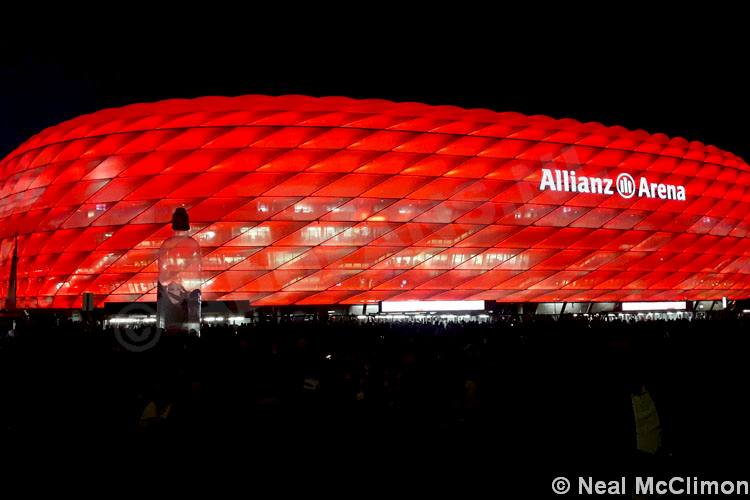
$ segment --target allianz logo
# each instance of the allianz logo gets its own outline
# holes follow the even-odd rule
[[[647,178],[640,177],[638,183],[629,173],[620,173],[615,179],[609,178],[582,176],[577,176],[575,171],[552,169],[543,168],[539,190],[561,191],[566,192],[612,195],[616,193],[627,199],[634,196],[667,200],[686,201],[685,187],[681,185],[649,182]]]

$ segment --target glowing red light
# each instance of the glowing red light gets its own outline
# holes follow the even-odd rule
[[[18,240],[17,305],[21,307],[78,307],[84,292],[94,292],[96,303],[155,300],[157,248],[170,233],[168,223],[175,206],[189,209],[195,237],[203,248],[204,296],[207,300],[248,300],[255,305],[369,303],[385,300],[613,301],[737,299],[750,296],[750,168],[740,159],[713,146],[592,123],[409,103],[331,98],[243,96],[139,104],[79,117],[38,133],[0,162],[0,298],[6,294],[14,241]]]

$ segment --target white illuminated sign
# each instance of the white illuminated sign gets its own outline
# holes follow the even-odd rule
[[[449,311],[477,311],[485,309],[484,301],[479,300],[477,301],[405,301],[401,302],[397,301],[385,301],[381,303],[381,312],[426,312]]]
[[[672,302],[622,302],[622,312],[633,311],[654,311],[677,310],[686,310],[686,301],[674,301]]]
[[[640,177],[637,182],[629,173],[620,173],[615,179],[603,177],[577,176],[575,171],[552,169],[543,168],[539,190],[546,190],[567,192],[612,195],[616,193],[627,199],[636,195],[640,197],[682,201],[686,201],[686,191],[684,186],[662,183],[649,182],[646,177]]]

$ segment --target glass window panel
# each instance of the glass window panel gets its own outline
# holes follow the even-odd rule
[[[55,258],[47,264],[47,273],[54,275],[68,275],[74,272],[81,261],[86,257],[86,253],[70,252],[65,252],[63,253],[55,254]]]
[[[111,265],[108,269],[109,272],[116,273],[135,273],[141,271],[150,264],[156,261],[158,257],[158,249],[134,249],[128,251],[118,260]]]
[[[478,253],[458,266],[459,269],[491,269],[504,262],[521,252],[521,249],[501,248],[490,248]]]
[[[500,193],[505,192],[507,189],[515,184],[513,181],[506,181],[491,179],[481,179],[465,187],[461,192],[457,193],[453,196],[453,200],[468,201],[484,201],[491,200]]]
[[[281,269],[319,269],[336,263],[340,259],[357,249],[354,247],[315,247],[306,252],[283,265]],[[333,268],[340,268],[334,265]]]
[[[567,206],[563,206],[557,208],[547,215],[541,218],[537,223],[538,225],[545,226],[550,226],[561,227],[568,226],[590,210],[589,208]]]
[[[452,269],[482,252],[483,249],[471,248],[450,248],[432,257],[418,266],[419,269]]]
[[[384,179],[380,183],[375,185],[360,195],[363,197],[384,198],[403,198],[431,180],[430,177],[400,175],[394,175]]]
[[[131,222],[133,224],[160,223],[170,223],[173,215],[176,208],[181,207],[190,209],[197,200],[183,199],[164,199],[159,201],[134,218]]]
[[[316,292],[305,291],[300,292],[278,292],[267,296],[251,303],[253,306],[276,305],[290,305],[302,300],[306,297],[315,293]]]
[[[128,177],[126,178],[114,178],[105,186],[88,199],[89,202],[94,203],[99,203],[116,202],[121,200],[127,195],[140,186],[144,179],[137,177]]]
[[[203,247],[217,247],[241,235],[252,228],[253,224],[238,222],[217,222],[207,226],[194,234],[193,237]]]
[[[226,271],[210,278],[201,285],[201,292],[230,292],[235,290],[264,274],[266,271],[258,270],[244,270],[240,271]]]
[[[302,198],[296,197],[260,197],[254,199],[232,212],[223,217],[224,220],[233,221],[262,221],[285,209],[300,200]]]
[[[324,246],[361,246],[369,243],[375,240],[382,241],[399,225],[386,222],[363,222],[350,227],[323,243]],[[383,246],[389,246],[387,243]]]
[[[336,287],[345,290],[369,290],[380,284],[385,282],[404,272],[403,270],[387,269],[374,269],[361,272],[343,281],[340,287]]]
[[[278,245],[299,246],[313,246],[318,245],[325,241],[329,240],[338,234],[350,227],[352,223],[343,222],[317,221],[306,225],[295,232],[278,241]]]
[[[119,287],[133,276],[130,274],[109,274],[96,275],[96,279],[86,287],[86,291],[93,293],[96,295],[104,295],[109,294]]]
[[[538,243],[534,246],[541,248],[577,248],[576,243],[584,237],[590,234],[591,230],[580,228],[559,228],[547,238],[541,242]]]
[[[482,228],[483,226],[467,224],[448,224],[418,242],[417,245],[429,246],[448,247],[456,245],[459,242]]]
[[[565,249],[556,253],[549,258],[540,263],[535,266],[535,269],[552,269],[557,270],[566,269],[589,253],[587,250],[577,250]]]
[[[275,269],[288,262],[307,251],[310,247],[289,247],[275,246],[259,249],[259,251],[241,262],[235,268],[236,270],[249,269],[263,269],[268,270]],[[228,247],[222,247],[221,250]]]
[[[349,146],[349,149],[377,151],[390,151],[414,138],[418,135],[413,133],[383,130],[375,131]]]
[[[99,203],[94,204],[84,204],[77,208],[73,213],[61,226],[63,228],[71,228],[84,227],[88,226],[105,213],[114,204]]]
[[[292,177],[269,189],[264,194],[267,196],[308,196],[325,186],[330,186],[339,175],[335,173],[317,173],[303,172],[297,174]],[[316,193],[322,196],[349,196],[342,191],[330,191],[330,194]]]
[[[420,270],[412,269],[376,287],[377,290],[410,290],[423,283],[444,273],[444,270]]]
[[[458,247],[487,247],[495,245],[502,241],[507,239],[515,233],[523,229],[517,226],[512,226],[492,225],[481,229],[457,244]]]
[[[237,291],[250,292],[273,292],[281,290],[311,274],[316,270],[275,270],[267,273],[237,289]]]
[[[242,172],[244,173],[254,171],[261,166],[280,154],[283,150],[271,149],[257,149],[251,148],[231,151],[229,155],[220,159],[212,166],[207,170],[211,172]],[[206,147],[210,147],[214,144],[219,144],[217,141],[222,138],[218,138],[211,143]],[[246,128],[234,130],[248,130]]]
[[[415,153],[422,153],[426,154],[430,153],[434,153],[454,140],[454,137],[447,134],[442,134],[422,133],[393,149],[397,151]]]
[[[445,200],[465,189],[470,186],[474,185],[477,181],[472,179],[468,179],[445,177],[438,177],[410,194],[408,198],[415,199]]]
[[[625,286],[626,289],[639,290],[644,290],[654,284],[670,275],[672,273],[666,271],[660,272],[649,272],[645,270],[640,272],[640,275],[633,281]]]
[[[71,207],[58,207],[50,209],[39,223],[37,230],[42,231],[56,229],[60,227],[68,218],[74,214],[78,207],[73,206]]]
[[[490,270],[472,279],[466,281],[457,285],[456,288],[462,289],[479,290],[486,290],[494,287],[523,272],[519,270]]]
[[[404,249],[393,255],[383,260],[374,266],[374,269],[410,269],[430,259],[444,250],[444,248],[424,247],[410,247]]]
[[[265,297],[271,294],[268,292],[232,292],[228,293],[219,295],[219,300],[228,301],[248,301],[250,304]]]
[[[321,270],[290,285],[285,289],[291,291],[299,291],[310,290],[321,291],[330,288],[334,289],[341,286],[341,282],[360,272],[355,270]]]
[[[407,246],[412,245],[426,236],[433,233],[442,227],[444,224],[408,223],[400,226],[394,225],[394,229],[390,232],[375,240],[371,244],[377,246]]]
[[[652,284],[649,288],[652,289],[668,289],[670,290],[676,288],[680,283],[684,281],[690,277],[690,273],[684,272],[671,272],[670,275]]]
[[[126,224],[154,204],[152,200],[146,200],[142,201],[122,201],[118,202],[97,218],[91,224],[95,226],[120,225]]]
[[[572,280],[565,288],[572,290],[590,290],[600,283],[615,275],[615,271],[592,271],[587,274]]]
[[[326,129],[311,127],[300,127],[286,126],[277,130],[254,143],[252,147],[263,148],[295,148],[304,143],[322,134]]]
[[[454,221],[466,213],[478,207],[481,203],[475,202],[444,201],[414,219],[415,222],[438,223],[448,223]]]
[[[369,134],[369,131],[358,129],[335,128],[325,131],[302,144],[299,147],[303,149],[331,149],[336,150],[343,149]]]
[[[221,134],[222,129],[206,127],[197,127],[197,122],[193,122],[186,125],[194,128],[177,130],[178,133],[171,137],[166,137],[153,149],[164,150],[189,150],[200,147]],[[176,127],[180,126],[178,122],[174,121],[163,124],[162,127]]]
[[[392,151],[383,154],[369,151],[367,153],[374,156],[355,171],[359,173],[388,174],[397,174],[423,157],[423,155],[411,153],[403,153]],[[383,194],[375,195],[366,194],[363,196],[384,196]],[[423,178],[422,182],[428,182],[431,178]],[[393,178],[391,176],[386,182]],[[375,189],[380,189],[377,185]]]
[[[380,212],[398,200],[393,199],[373,198],[356,198],[346,203],[331,210],[332,211],[322,217],[323,220],[346,221],[362,221]]]
[[[192,150],[164,170],[165,173],[197,173],[204,172],[209,169],[218,164],[233,153],[231,150],[211,149]],[[219,188],[222,186],[222,181],[213,179],[213,175],[226,176],[237,178],[239,174],[231,172],[215,172],[206,174],[207,185]],[[194,185],[189,189],[201,189]]]
[[[243,175],[232,172],[210,172],[208,173],[203,173],[193,178],[189,181],[179,186],[173,191],[167,191],[170,197],[178,198],[209,197],[228,186],[233,185]]]
[[[545,205],[526,204],[519,207],[512,212],[497,220],[497,223],[502,224],[529,225],[532,224],[555,209],[555,206]]]
[[[284,221],[266,221],[245,231],[238,237],[225,244],[229,246],[267,246],[302,228],[307,224],[306,222]]]
[[[282,172],[299,172],[303,171],[310,172],[310,168],[321,160],[330,155],[330,151],[326,150],[317,150],[293,149],[285,151],[271,159],[264,165],[258,168],[258,171],[269,172],[277,171]]]
[[[479,270],[450,270],[443,274],[418,286],[417,289],[444,290],[448,290],[458,286],[462,283],[483,273]]]
[[[259,196],[288,179],[292,174],[285,172],[278,173],[274,172],[253,172],[246,175],[235,182],[215,194],[218,197],[242,197]],[[292,195],[279,195],[282,196],[294,196]]]
[[[578,219],[574,221],[569,225],[572,227],[578,227],[597,228],[601,227],[613,218],[617,216],[621,211],[616,209],[598,208],[592,208],[589,212],[584,214]]]
[[[400,247],[377,247],[365,246],[357,249],[353,248],[354,252],[343,257],[336,261],[331,263],[328,268],[354,269],[367,269],[387,258],[400,250]]]
[[[529,249],[514,256],[500,264],[496,269],[515,270],[523,270],[531,268],[542,262],[556,253],[558,253],[552,249]]]
[[[257,247],[220,247],[204,256],[202,260],[202,268],[205,270],[226,270],[242,262],[248,257],[261,250]]]
[[[379,155],[375,152],[363,151],[342,150],[320,160],[314,165],[310,166],[307,170],[311,172],[350,172],[360,167],[370,160]],[[386,173],[384,172],[369,172],[372,173]]]
[[[497,289],[526,290],[535,284],[555,274],[556,270],[528,270],[512,277],[505,281],[500,283],[493,288]]]
[[[44,245],[39,251],[41,253],[59,253],[64,250],[76,240],[83,232],[81,229],[69,229],[65,230],[61,230],[55,231],[48,235]]]
[[[503,204],[487,202],[469,211],[457,219],[456,222],[461,223],[484,224],[490,224],[513,212],[515,206],[508,204]]]
[[[415,289],[413,290],[408,290],[400,293],[390,298],[389,300],[402,302],[405,301],[421,301],[430,300],[434,296],[442,292],[442,290],[428,289]]]
[[[291,220],[310,221],[318,219],[341,206],[351,199],[347,198],[316,197],[308,197],[298,201],[284,210],[273,216],[273,220]],[[323,220],[330,220],[327,217]],[[342,219],[332,219],[336,221]]]
[[[100,229],[105,230],[102,235],[105,239],[98,248],[100,250],[128,250],[134,247],[161,227],[161,225],[155,224],[143,224],[141,225],[131,225],[118,228],[113,228],[107,232],[105,227]]]
[[[144,294],[156,288],[158,276],[157,273],[144,273],[142,272],[127,281],[113,292],[115,294]]]
[[[372,216],[369,220],[376,221],[403,222],[409,221],[440,203],[438,201],[430,200],[413,200],[403,199],[396,202],[383,210]]]
[[[150,151],[145,154],[130,157],[129,166],[118,175],[121,177],[144,176],[160,174],[171,165],[177,161],[187,153],[184,151]],[[122,154],[121,150],[118,154]]]
[[[476,290],[449,290],[445,291],[442,291],[431,297],[431,300],[448,301],[457,301],[468,300],[469,297],[476,294]]]
[[[192,207],[189,212],[190,221],[199,221],[212,222],[218,220],[247,203],[247,198],[209,198]]]
[[[330,183],[326,183],[316,192],[316,196],[334,196],[355,197],[360,195],[364,192],[383,181],[386,177],[381,175],[357,173],[350,173]]]
[[[125,197],[125,200],[149,200],[162,199],[169,193],[188,182],[194,177],[187,175],[157,175],[145,180],[140,177],[140,186]]]
[[[506,189],[494,197],[491,201],[498,202],[523,204],[529,202],[538,195],[538,184],[534,184],[527,182],[519,181],[512,184]]]
[[[79,263],[77,268],[74,272],[77,274],[100,274],[124,254],[124,251],[109,252],[105,251],[94,251],[96,252],[87,253],[85,259]]]
[[[59,184],[72,182],[80,180],[95,168],[103,160],[99,159],[94,160],[88,159],[76,159],[69,164],[65,170],[61,171],[59,176],[53,181],[53,184]],[[16,190],[26,189],[18,184],[16,186]]]
[[[661,232],[657,232],[651,234],[645,239],[632,248],[633,251],[655,251],[662,247],[674,238],[676,236],[671,233]]]
[[[296,303],[300,305],[317,305],[336,304],[356,294],[356,291],[344,291],[341,290],[337,291],[325,291],[306,297]]]

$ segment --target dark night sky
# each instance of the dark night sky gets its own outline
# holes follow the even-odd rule
[[[604,24],[592,31],[590,22],[582,27],[559,23],[509,28],[512,22],[474,28],[463,18],[424,30],[409,22],[356,24],[347,29],[326,29],[311,23],[277,25],[255,17],[252,23],[169,30],[131,26],[104,26],[97,29],[69,29],[31,38],[0,33],[0,157],[32,134],[68,118],[107,107],[166,98],[254,93],[328,95],[381,98],[545,114],[659,132],[716,145],[750,159],[747,119],[750,109],[745,71],[745,41],[725,36],[734,30],[722,26],[711,32],[682,27],[666,32],[660,20],[636,26]]]

